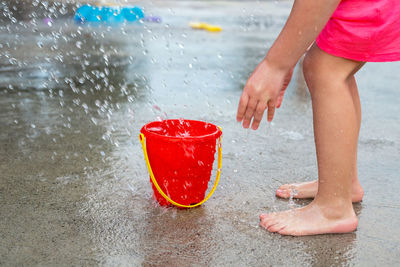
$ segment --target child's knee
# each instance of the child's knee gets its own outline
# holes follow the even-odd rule
[[[315,45],[307,52],[303,61],[303,69],[304,77],[310,92],[312,94],[316,88],[327,90],[337,90],[336,88],[349,84],[354,78],[354,74],[362,67],[364,63],[333,56],[321,50]]]
[[[344,73],[337,71],[337,67],[332,69],[333,64],[327,59],[325,54],[321,53],[315,48],[307,52],[303,61],[303,72],[305,80],[307,84],[308,89],[311,95],[317,90],[327,90],[336,88],[341,85],[341,83],[345,81],[344,77]]]
[[[309,51],[305,56],[303,62],[303,74],[309,90],[311,94],[313,92],[311,91],[314,86],[311,86],[316,83],[317,78],[321,79],[321,74],[319,69],[318,66],[317,60],[315,56],[313,56],[311,51]]]

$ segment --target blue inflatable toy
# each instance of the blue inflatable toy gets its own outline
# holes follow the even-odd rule
[[[76,11],[74,19],[77,22],[83,23],[88,22],[101,22],[112,23],[133,22],[138,20],[144,18],[144,13],[142,9],[136,6],[132,7],[108,6],[99,6],[83,5]]]

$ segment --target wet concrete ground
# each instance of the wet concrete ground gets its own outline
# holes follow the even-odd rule
[[[357,231],[349,234],[302,237],[287,237],[269,233],[258,226],[260,213],[302,206],[310,201],[289,201],[275,198],[274,191],[282,183],[310,180],[316,178],[316,161],[313,141],[311,105],[301,72],[297,69],[282,106],[272,124],[263,123],[258,131],[243,130],[235,121],[237,102],[249,74],[263,56],[281,28],[290,9],[290,2],[240,2],[155,1],[138,3],[145,7],[145,13],[162,16],[163,22],[113,26],[78,26],[68,19],[69,13],[53,16],[64,9],[73,10],[75,6],[56,5],[53,13],[49,11],[53,4],[34,7],[15,20],[3,18],[0,31],[0,265],[9,266],[32,265],[205,266],[335,265],[380,266],[395,266],[400,264],[400,184],[399,180],[400,138],[399,113],[400,85],[400,63],[384,63],[367,64],[358,75],[363,112],[359,149],[359,174],[365,190],[364,202],[354,205],[360,221]],[[200,208],[185,210],[160,208],[154,201],[138,137],[141,125],[161,118],[181,118],[209,121],[223,127],[223,166],[220,184],[213,197]],[[224,31],[216,34],[189,29],[188,22],[198,20],[221,25]],[[42,20],[46,15],[55,18],[51,25]],[[12,4],[5,2],[12,12]]]

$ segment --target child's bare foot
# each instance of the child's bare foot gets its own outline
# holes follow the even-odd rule
[[[283,198],[289,198],[291,197],[299,199],[314,198],[317,193],[318,189],[318,182],[316,179],[315,181],[299,183],[281,185],[276,191],[276,196]],[[362,201],[364,193],[363,189],[358,181],[353,183],[352,188],[352,202],[358,202]]]
[[[326,207],[319,205],[314,201],[306,206],[301,208],[274,213],[260,215],[260,225],[270,232],[278,232],[279,234],[286,235],[300,236],[333,233],[346,233],[354,231],[357,227],[358,221],[353,209],[349,207],[344,210],[339,204],[338,208]]]

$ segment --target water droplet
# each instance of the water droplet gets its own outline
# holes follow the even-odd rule
[[[76,43],[76,47],[80,49],[82,48],[82,42],[81,41],[77,41]]]
[[[53,24],[53,20],[50,18],[44,18],[43,21],[43,23],[49,26],[50,28]]]
[[[87,114],[88,108],[88,107],[86,103],[83,103],[82,106],[84,109]]]
[[[91,122],[92,120],[93,124],[97,125],[98,124],[97,120],[93,117],[91,117]]]

